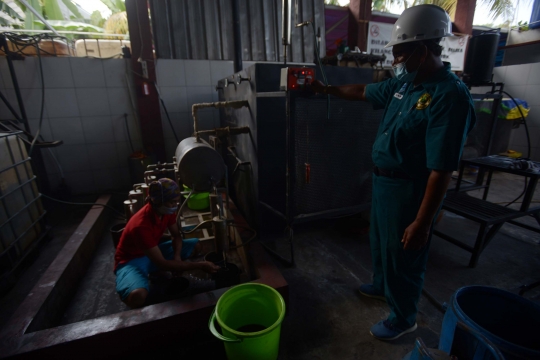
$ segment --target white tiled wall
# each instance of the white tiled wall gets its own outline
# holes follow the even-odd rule
[[[531,159],[540,161],[540,63],[534,63],[530,64],[526,64],[498,67],[494,68],[494,82],[504,82],[504,90],[515,98],[526,100],[530,108],[529,114],[526,119],[529,130],[531,145]],[[523,153],[523,156],[527,156],[527,143],[525,127],[521,126],[517,129],[512,130],[510,138],[510,149]],[[471,92],[478,93],[485,93],[492,88],[477,87],[472,89]]]
[[[65,180],[75,193],[95,193],[129,186],[128,156],[131,152],[124,116],[128,114],[129,132],[136,151],[141,149],[141,135],[130,97],[126,77],[131,78],[128,67],[130,62],[122,59],[52,58],[43,58],[43,68],[45,87],[44,118],[41,131],[46,140],[63,140],[64,144],[52,150],[63,168]],[[193,133],[192,103],[217,101],[216,82],[234,73],[232,61],[185,60],[158,59],[157,64],[157,83],[179,141]],[[37,131],[41,107],[41,84],[38,58],[28,58],[23,61],[16,61],[15,66],[30,125],[33,132]],[[0,90],[16,105],[14,92],[5,58],[0,58]],[[215,109],[199,110],[200,129],[208,129],[219,125],[219,112]],[[167,157],[174,156],[177,142],[162,108],[162,117]],[[60,174],[57,166],[48,166],[49,175],[53,189],[60,183]],[[12,118],[4,104],[0,102],[0,118]],[[46,164],[54,164],[45,152]],[[244,63],[245,68],[252,64]]]
[[[234,73],[233,61],[185,60],[157,59],[157,83],[177,136],[181,140],[191,135],[193,131],[193,121],[191,113],[191,108],[194,103],[217,101],[215,88],[217,81]],[[215,109],[203,109],[198,112],[200,129],[209,129],[219,125],[219,112]],[[166,116],[162,108],[162,119],[166,148],[167,157],[173,157],[177,144]]]
[[[131,77],[128,73],[129,61],[122,59],[56,58],[44,58],[42,63],[45,87],[45,98],[44,115],[41,132],[46,140],[63,140],[64,144],[52,150],[63,170],[65,180],[75,194],[104,192],[129,187],[128,157],[131,153],[124,115],[127,114],[128,124],[135,150],[142,150],[140,132],[129,96],[126,74]],[[33,133],[37,131],[41,109],[41,75],[37,58],[27,58],[23,61],[15,61],[14,65],[17,75],[30,126]],[[0,57],[0,89],[18,110],[16,99],[8,69],[6,59]],[[53,191],[60,182],[61,176],[58,168],[46,150],[44,157]],[[5,105],[0,101],[0,119],[13,119]]]

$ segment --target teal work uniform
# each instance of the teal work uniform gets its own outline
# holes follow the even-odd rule
[[[391,310],[389,319],[392,324],[403,329],[411,328],[416,322],[417,306],[423,283],[431,235],[426,246],[419,250],[404,250],[401,241],[405,230],[415,219],[422,202],[431,170],[457,170],[462,151],[468,132],[473,128],[476,121],[473,102],[467,87],[451,72],[449,63],[444,63],[444,67],[436,72],[430,79],[415,87],[412,83],[404,83],[395,79],[368,85],[365,90],[366,98],[376,109],[386,109],[373,146],[372,155],[374,165],[382,169],[404,173],[410,178],[388,177],[373,175],[373,187],[370,238],[373,264],[373,285],[376,291],[384,293]]]

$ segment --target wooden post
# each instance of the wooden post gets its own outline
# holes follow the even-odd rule
[[[456,11],[454,22],[455,32],[472,35],[472,28],[475,10],[476,4],[476,0],[457,0]]]
[[[155,87],[156,77],[155,67],[156,61],[153,54],[152,31],[149,19],[147,0],[127,0],[125,1],[131,45],[131,64],[133,72],[132,74],[134,81],[143,145],[148,154],[153,157],[158,161],[166,161],[163,131],[161,119],[159,97]]]
[[[363,0],[351,0],[349,6],[348,42],[347,43],[350,49],[353,50],[356,45],[363,51],[367,51],[367,39],[368,23],[371,17],[371,1]]]

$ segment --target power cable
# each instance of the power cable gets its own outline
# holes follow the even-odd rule
[[[531,146],[530,135],[527,123],[525,119],[525,117],[519,105],[512,95],[505,91],[500,90],[500,91],[508,96],[509,96],[516,106],[520,114],[522,119],[521,123],[524,125],[526,133],[528,150],[527,159],[530,159],[531,153]]]
[[[53,42],[56,37],[67,41],[67,38],[55,36],[51,36],[47,34],[27,35],[11,33],[11,32],[3,33],[10,41],[16,49],[15,53],[25,55],[24,51],[27,47],[31,46],[35,47],[39,63],[41,84],[41,100],[40,117],[38,125],[38,129],[31,143],[28,155],[30,157],[33,151],[33,149],[38,138],[45,139],[41,135],[41,130],[43,122],[44,114],[45,92],[44,75],[41,52],[43,52],[49,55],[55,55],[57,54],[50,53],[40,48],[39,43],[44,39],[49,39]],[[64,179],[64,172],[58,160],[50,148],[48,149],[50,154],[60,171],[62,179]]]
[[[131,137],[130,131],[128,123],[128,117],[127,113],[124,113],[124,118],[127,134],[127,135],[132,153],[134,153],[135,152],[133,144]]]
[[[195,227],[191,229],[186,231],[182,230],[182,234],[188,234],[192,233],[196,231],[202,226],[206,224],[210,223],[214,220],[205,220],[196,225]]]
[[[525,193],[527,188],[528,182],[528,178],[526,177],[525,179],[523,191],[520,194],[520,195],[510,202],[508,204],[504,205],[504,207],[508,207],[514,203],[522,197]]]
[[[177,143],[179,143],[180,142],[178,137],[174,128],[168,112],[164,101],[162,97],[156,82],[154,82],[154,85],[156,89],[160,102],[163,108],[167,118],[172,131]]]
[[[33,36],[22,35],[11,33],[4,33],[6,37],[15,45],[16,49],[15,53],[24,54],[23,50],[30,45],[35,47],[37,56],[39,61],[41,84],[41,102],[40,119],[38,125],[38,129],[31,143],[28,156],[31,156],[33,149],[38,138],[45,139],[40,135],[43,121],[45,96],[44,74],[41,56],[41,51],[50,54],[39,47],[39,42],[45,38],[52,38],[52,42],[55,38],[45,34],[40,34]],[[50,154],[60,171],[62,179],[64,179],[64,175],[63,170],[59,162],[53,153],[51,149],[48,149]],[[23,46],[23,49],[20,49],[19,46]]]
[[[240,243],[242,244],[229,248],[232,250],[245,246],[248,244],[257,237],[257,231],[251,228],[250,227],[232,223],[233,224],[229,224],[229,226],[245,229],[252,232],[253,234],[247,241]]]
[[[523,113],[519,105],[512,95],[505,91],[501,90],[495,90],[488,93],[492,94],[496,92],[503,93],[510,97],[516,106],[521,116],[521,123],[524,125],[526,133],[528,151],[527,155],[527,159],[530,159],[531,153],[531,147],[530,136],[528,127],[527,122]],[[528,183],[528,179],[529,178],[525,177],[524,186],[523,190],[518,197],[517,197],[506,205],[504,206],[507,207],[514,203],[518,200],[525,194]],[[492,110],[496,111],[497,109]]]
[[[325,87],[326,86],[328,86],[328,81],[320,59],[320,48],[317,39],[314,22],[312,21],[311,23],[313,31],[314,39],[314,43],[315,57],[323,78]],[[327,120],[331,119],[330,118],[330,95],[327,94]]]
[[[39,47],[36,42],[36,46],[37,54],[39,60],[40,74],[42,86],[40,117],[38,125],[38,129],[31,144],[29,151],[28,156],[31,157],[33,150],[35,144],[40,134],[42,126],[44,112],[45,92],[44,79],[42,63]]]

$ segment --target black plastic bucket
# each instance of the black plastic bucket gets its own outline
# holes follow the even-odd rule
[[[487,32],[473,37],[470,39],[465,63],[464,76],[466,83],[473,85],[479,85],[487,83],[491,81],[493,69],[495,62],[500,36],[498,32]]]
[[[215,281],[216,289],[220,288],[229,287],[240,283],[240,270],[234,263],[224,262],[223,257],[215,252],[210,252],[204,256],[206,261],[212,262],[221,268],[216,273],[212,275],[212,279]]]

